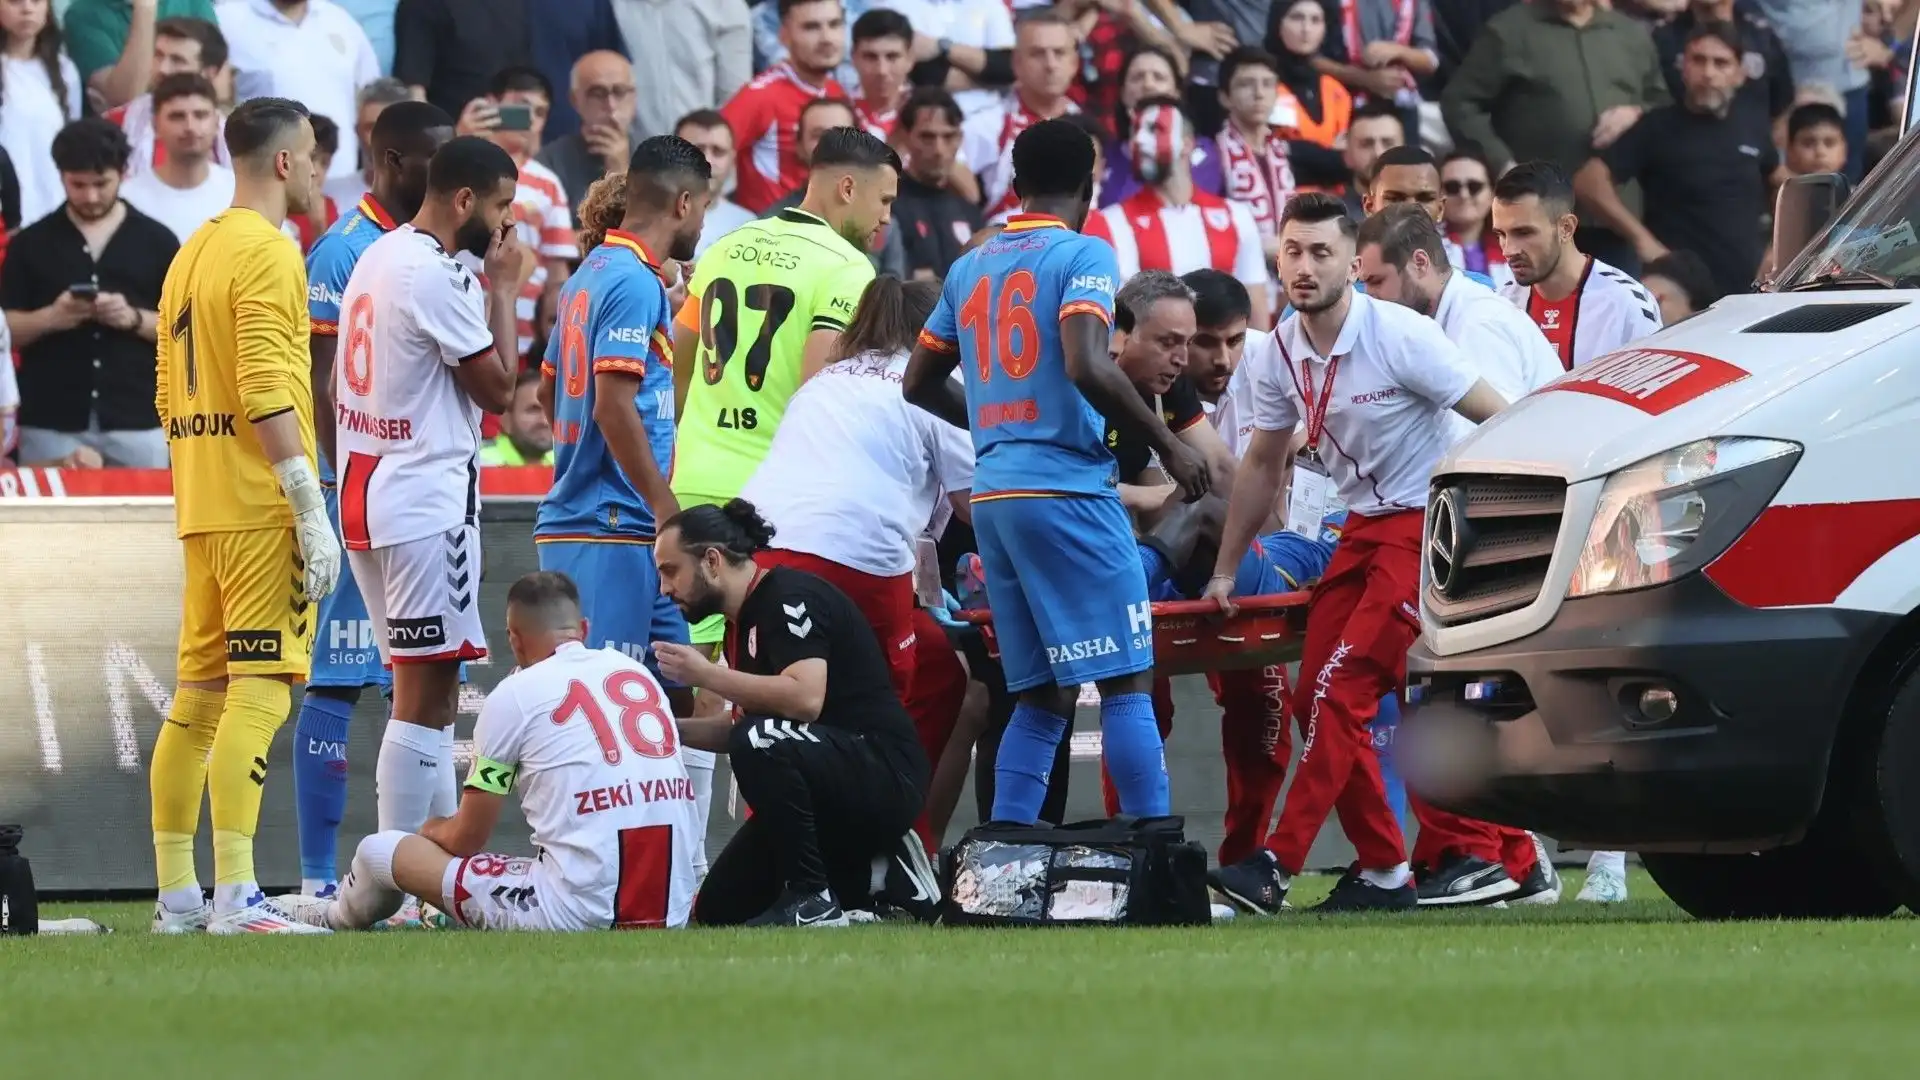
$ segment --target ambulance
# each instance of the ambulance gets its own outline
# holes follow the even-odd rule
[[[1759,293],[1727,297],[1703,313],[1572,372],[1515,404],[1460,443],[1434,474],[1427,511],[1419,643],[1410,657],[1408,696],[1423,705],[1401,736],[1412,746],[1448,746],[1468,781],[1439,786],[1434,801],[1461,813],[1536,830],[1571,847],[1638,851],[1655,881],[1686,911],[1703,918],[1887,916],[1904,905],[1920,913],[1920,242],[1920,136],[1908,135],[1851,199],[1838,176],[1796,178],[1778,196],[1775,251],[1798,252]]]

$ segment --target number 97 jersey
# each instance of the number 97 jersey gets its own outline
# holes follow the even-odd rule
[[[516,791],[540,856],[513,876],[525,879],[506,891],[512,903],[504,907],[489,898],[496,887],[477,860],[467,860],[449,890],[462,919],[489,928],[570,930],[685,926],[696,887],[692,857],[697,844],[694,791],[683,764],[677,731],[663,689],[640,663],[613,649],[590,649],[576,642],[563,644],[550,658],[507,676],[487,698],[475,727],[475,761],[466,788],[503,796]]]

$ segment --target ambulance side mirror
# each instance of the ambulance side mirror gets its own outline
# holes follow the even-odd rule
[[[1839,213],[1851,194],[1851,184],[1845,176],[1837,173],[1821,173],[1791,177],[1778,191],[1773,223],[1773,266],[1782,267],[1801,253],[1807,245]]]

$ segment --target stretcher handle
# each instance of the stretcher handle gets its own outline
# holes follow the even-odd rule
[[[1309,591],[1294,592],[1235,598],[1239,616],[1269,614],[1292,608],[1306,606],[1310,598]],[[1219,616],[1221,610],[1214,601],[1201,599],[1157,602],[1152,607],[1155,617]],[[955,620],[975,625],[990,625],[993,619],[989,609],[968,609],[952,613]]]

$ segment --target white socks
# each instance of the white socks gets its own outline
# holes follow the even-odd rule
[[[439,780],[430,809],[430,817],[452,817],[457,810],[458,802],[459,779],[454,761],[455,727],[450,726],[442,731],[438,757],[440,772]]]
[[[442,774],[451,775],[451,743],[443,748],[449,759],[442,764],[443,742],[442,731],[390,718],[386,725],[376,764],[376,792],[378,827],[383,832],[394,830],[416,834],[430,815],[442,784]]]
[[[355,930],[368,928],[398,912],[405,898],[392,877],[392,863],[398,844],[410,835],[402,831],[383,831],[365,837],[357,848],[349,874],[340,882],[338,894],[328,910],[328,923],[334,930]]]
[[[1370,884],[1383,889],[1397,889],[1405,886],[1412,877],[1409,863],[1403,862],[1392,868],[1383,870],[1374,870],[1362,869],[1360,873],[1361,878]]]
[[[1625,853],[1616,851],[1596,851],[1591,854],[1588,866],[1588,873],[1609,872],[1623,880],[1626,876]]]
[[[693,813],[695,833],[693,838],[692,859],[696,883],[704,879],[708,870],[706,842],[712,799],[716,755],[711,752],[683,747],[681,754],[692,787],[694,804]]]

